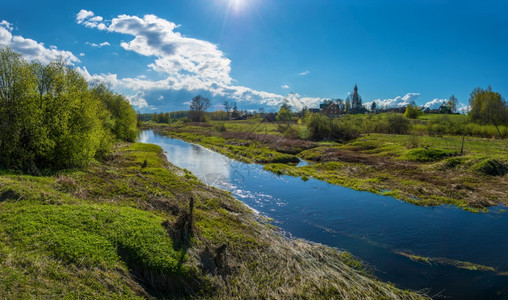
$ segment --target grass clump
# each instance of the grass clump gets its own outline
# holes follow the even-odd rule
[[[484,159],[479,162],[473,165],[472,168],[475,171],[481,174],[491,176],[502,176],[508,173],[508,166],[499,161],[495,159]]]
[[[401,158],[406,160],[420,162],[428,162],[437,161],[454,154],[452,152],[434,148],[415,148],[406,152]]]

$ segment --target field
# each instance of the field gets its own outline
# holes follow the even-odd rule
[[[451,204],[476,212],[501,203],[508,205],[508,154],[508,140],[496,138],[497,131],[494,126],[488,125],[481,126],[467,121],[467,116],[457,115],[425,115],[411,122],[408,132],[404,134],[379,133],[383,131],[390,114],[348,116],[345,122],[359,132],[358,137],[347,141],[313,141],[309,139],[309,130],[300,120],[289,127],[281,128],[281,124],[265,122],[259,119],[236,121],[211,121],[204,123],[192,123],[178,122],[166,125],[146,122],[145,127],[153,128],[166,135],[197,143],[235,159],[251,163],[264,163],[265,169],[280,174],[300,177],[305,180],[311,177],[355,189],[391,196],[414,204],[429,206]],[[309,166],[295,167],[301,159],[309,161]],[[508,132],[506,127],[500,126],[501,134]],[[463,135],[466,128],[470,135]],[[453,134],[461,131],[462,135]]]
[[[142,144],[120,144],[106,160],[97,162],[82,170],[71,170],[47,176],[29,176],[3,169],[0,179],[0,298],[58,298],[62,297],[103,299],[118,298],[282,298],[423,298],[419,294],[403,291],[375,279],[349,253],[299,240],[288,239],[278,234],[277,229],[225,192],[202,184],[189,172],[177,168],[167,162],[158,146]]]

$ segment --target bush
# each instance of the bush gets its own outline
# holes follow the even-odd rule
[[[332,122],[331,127],[331,137],[336,140],[343,141],[348,141],[354,139],[358,137],[360,133],[357,127],[355,127],[352,123],[345,120],[344,120],[337,119]]]
[[[388,133],[397,134],[405,134],[409,131],[410,127],[410,123],[409,120],[402,115],[400,114],[393,114],[387,117],[388,124]]]
[[[215,123],[214,129],[219,132],[226,132],[227,130],[225,123],[221,122],[216,124]]]
[[[359,136],[359,131],[357,127],[349,120],[331,119],[326,116],[319,114],[310,114],[307,118],[307,128],[310,134],[310,138],[314,140],[332,140],[347,141],[355,138]]]
[[[406,107],[406,109],[404,115],[406,118],[415,119],[419,116],[423,114],[423,112],[419,110],[420,109],[416,106],[411,104]]]
[[[313,140],[321,140],[330,138],[331,129],[330,126],[331,120],[327,117],[323,115],[315,113],[312,113],[307,116],[306,121],[309,132],[310,138]]]

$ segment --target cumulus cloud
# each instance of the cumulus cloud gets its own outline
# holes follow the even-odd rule
[[[295,93],[290,93],[283,99],[287,100],[288,103],[294,111],[298,111],[305,107],[319,107],[319,104],[323,102],[325,99],[317,97],[301,97],[299,94]]]
[[[445,99],[440,99],[436,98],[432,100],[427,102],[422,106],[425,108],[434,109],[438,109],[442,104],[447,102],[449,100]]]
[[[289,85],[282,85],[281,88],[285,89],[289,89],[290,88]]]
[[[79,69],[86,78],[93,81],[101,81],[116,90],[126,93],[135,93],[139,97],[131,99],[144,99],[148,106],[153,105],[161,105],[160,96],[164,94],[163,100],[173,99],[169,96],[182,98],[189,96],[184,92],[202,93],[218,99],[228,99],[257,106],[261,105],[278,106],[285,97],[278,94],[255,90],[247,87],[232,84],[230,61],[216,45],[207,41],[187,37],[178,32],[179,25],[153,15],[146,15],[142,17],[125,15],[119,15],[106,24],[91,11],[81,10],[76,17],[76,22],[85,26],[99,28],[99,24],[104,25],[106,31],[132,36],[131,40],[123,41],[120,45],[124,50],[134,52],[140,55],[154,58],[153,62],[148,64],[149,69],[157,73],[159,80],[151,80],[143,76],[137,76],[133,78],[120,78],[114,73],[90,75],[85,67]],[[295,109],[314,105],[318,98],[301,97],[297,95],[291,97]],[[132,100],[132,103],[144,105],[143,101]],[[98,26],[91,26],[86,22],[96,22]],[[144,92],[143,96],[138,95],[139,91]],[[306,71],[304,75],[310,73]]]
[[[145,97],[144,93],[143,92],[139,92],[132,96],[128,97],[128,99],[131,105],[135,107],[140,109],[148,107],[148,104],[144,97]]]
[[[84,20],[94,16],[94,14],[93,12],[82,9],[83,10],[80,10],[76,16],[76,21],[77,19],[78,24],[82,24]]]
[[[108,27],[102,22],[103,20],[104,19],[100,16],[95,16],[95,15],[92,11],[88,11],[83,9],[77,13],[76,18],[76,22],[90,28],[97,28],[100,30],[104,30]]]
[[[303,76],[305,76],[309,74],[311,72],[307,70],[306,71],[299,73],[298,74],[298,75]]]
[[[92,46],[92,47],[96,47],[100,48],[106,46],[110,46],[110,43],[106,41],[107,42],[104,42],[97,44],[96,43],[86,42],[86,44]]]
[[[459,102],[459,107],[457,108],[457,112],[461,114],[466,114],[470,111],[471,107],[471,106],[460,103]]]
[[[407,93],[404,97],[398,96],[394,98],[380,100],[382,99],[377,99],[370,102],[365,102],[364,105],[365,106],[370,108],[371,104],[375,101],[378,108],[383,108],[387,109],[392,108],[397,108],[404,107],[410,104],[415,104],[415,101],[420,97],[420,93]]]
[[[79,61],[79,59],[69,51],[58,50],[56,46],[45,47],[43,43],[39,43],[34,40],[15,35],[12,34],[13,26],[8,22],[3,19],[0,23],[0,44],[8,46],[15,51],[19,53],[28,60],[36,60],[46,64],[61,58],[68,63],[72,64]]]
[[[9,31],[12,31],[13,29],[12,25],[8,22],[6,20],[2,20],[0,23],[0,27],[1,26],[5,28]]]
[[[215,83],[229,85],[232,80],[230,76],[230,61],[216,45],[206,41],[186,37],[175,31],[179,26],[169,21],[159,18],[154,15],[146,15],[142,18],[135,16],[121,15],[111,21],[107,31],[131,35],[135,38],[128,42],[122,42],[121,46],[126,50],[135,52],[141,55],[155,57],[155,61],[147,66],[160,73],[164,73],[172,77],[185,80],[191,77],[198,80],[194,83],[201,86]]]

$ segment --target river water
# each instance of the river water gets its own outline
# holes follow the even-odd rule
[[[428,207],[419,207],[392,198],[333,185],[313,179],[304,182],[299,178],[276,175],[262,169],[262,165],[238,162],[198,145],[159,135],[151,131],[143,131],[138,138],[139,142],[156,144],[162,147],[169,161],[179,167],[188,169],[204,183],[229,191],[238,199],[260,213],[274,219],[274,223],[292,236],[346,250],[362,260],[381,280],[391,282],[401,288],[426,291],[430,296],[437,298],[470,299],[508,299],[508,212],[504,213],[504,207],[494,207],[487,213],[471,213],[452,206]],[[458,261],[491,266],[496,271],[477,271],[457,267]],[[405,254],[437,258],[429,263],[412,261]]]

